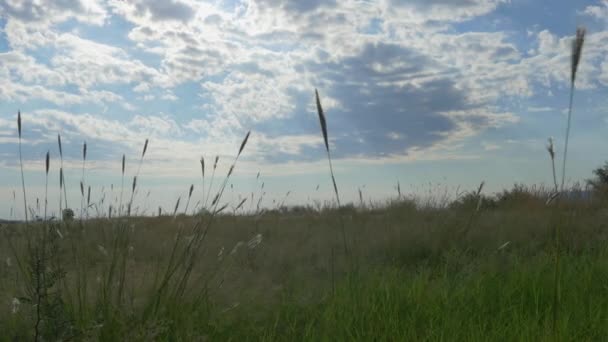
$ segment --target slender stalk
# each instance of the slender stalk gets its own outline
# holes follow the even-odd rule
[[[125,154],[123,154],[122,159],[122,169],[121,184],[121,188],[119,204],[118,212],[118,216],[121,216],[122,214],[122,204],[124,188],[124,184],[125,168]]]
[[[20,166],[21,172],[22,188],[23,192],[24,210],[26,224],[28,221],[28,213],[26,195],[26,190],[25,185],[23,168],[22,151],[22,143],[21,139],[22,135],[22,131],[21,114],[19,110],[18,112],[18,116],[17,121],[18,125],[19,147],[19,152]]]
[[[219,156],[216,156],[215,159],[213,166],[212,173],[209,186],[206,197],[205,198],[204,205],[204,209],[207,209],[207,205],[212,187],[213,185],[215,173],[219,159]]]
[[[555,207],[557,211],[559,201],[564,194],[564,188],[566,176],[566,164],[572,113],[576,74],[581,57],[586,32],[584,28],[577,28],[576,37],[572,44],[571,59],[571,74],[570,91],[568,115],[562,168],[562,179],[560,193],[557,200]],[[554,338],[559,341],[559,332],[557,326],[559,316],[560,294],[560,226],[559,222],[555,222],[555,256],[554,271],[553,294],[552,323]]]
[[[46,223],[47,215],[48,195],[48,178],[50,162],[50,152],[47,151],[45,163],[46,172],[45,187],[45,194],[44,213],[44,220]]]
[[[321,104],[319,96],[317,89],[315,89],[316,103],[319,119],[326,149],[330,172],[331,177],[335,193],[337,203],[339,208],[341,208],[341,203],[339,194],[334,174],[331,156],[328,141],[328,136],[326,120]],[[344,223],[341,215],[337,215],[340,217],[342,234],[343,244],[345,254],[348,254],[348,248]]]

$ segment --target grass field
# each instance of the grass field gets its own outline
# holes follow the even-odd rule
[[[377,209],[329,209],[319,212],[268,212],[257,215],[217,215],[196,253],[188,254],[188,243],[196,240],[197,223],[211,216],[103,219],[48,224],[12,225],[2,228],[9,238],[0,243],[2,262],[0,269],[0,329],[5,340],[33,339],[37,322],[39,333],[46,340],[68,339],[133,340],[414,340],[563,340],[600,340],[608,334],[608,231],[608,212],[597,199],[561,203],[559,209],[545,205],[544,199],[518,190],[496,202],[462,203],[441,208],[417,207],[405,199]],[[552,320],[555,247],[554,224],[561,226],[559,313],[554,330]],[[171,257],[175,260],[184,255],[161,292]],[[345,255],[340,224],[344,224],[349,250]],[[180,282],[189,271],[188,282]],[[194,257],[191,269],[189,255]]]

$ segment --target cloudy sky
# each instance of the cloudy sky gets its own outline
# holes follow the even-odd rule
[[[558,155],[562,151],[569,86],[570,44],[577,25],[585,25],[588,34],[577,83],[568,176],[573,181],[590,177],[592,169],[608,159],[608,119],[606,93],[608,82],[608,1],[492,0],[175,0],[157,1],[135,0],[0,0],[0,217],[22,213],[18,156],[16,113],[21,110],[23,117],[23,154],[29,203],[44,195],[43,157],[51,150],[50,208],[57,211],[58,163],[57,133],[62,134],[69,200],[79,204],[83,141],[88,145],[85,186],[92,186],[92,198],[116,198],[122,153],[127,155],[127,177],[134,176],[144,139],[151,140],[141,171],[137,201],[141,208],[169,207],[195,183],[194,199],[203,198],[199,159],[204,156],[209,167],[219,154],[218,175],[223,176],[247,130],[253,133],[234,174],[233,185],[225,199],[235,201],[265,184],[267,206],[291,191],[288,203],[322,200],[332,194],[314,100],[314,89],[318,87],[326,113],[337,180],[346,201],[356,199],[358,187],[374,200],[393,195],[398,180],[404,192],[427,191],[441,186],[471,188],[485,179],[488,193],[518,182],[532,184],[551,183],[549,159],[545,149],[547,137],[554,136]]]

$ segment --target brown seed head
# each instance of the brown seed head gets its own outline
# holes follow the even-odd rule
[[[62,156],[62,146],[60,134],[58,134],[58,143],[60,156],[62,159],[63,154]]]
[[[21,133],[22,129],[21,118],[20,109],[18,112],[17,125],[18,123],[18,133],[20,139],[21,137]]]
[[[251,131],[248,131],[243,141],[242,142],[237,155],[240,155],[242,152],[247,142],[250,135]]]
[[[575,80],[576,76],[577,69],[581,58],[583,45],[584,43],[586,30],[583,26],[576,29],[576,37],[572,43],[571,64],[571,83],[573,84]]]
[[[46,169],[46,173],[48,176],[50,164],[50,153],[51,152],[47,151],[45,163]]]
[[[142,158],[143,158],[146,152],[148,145],[149,140],[147,139],[146,138],[142,153]]]
[[[546,148],[548,152],[549,153],[552,160],[554,159],[555,154],[553,140],[554,139],[550,138],[548,140],[548,144]]]
[[[327,151],[329,151],[328,141],[328,137],[326,120],[320,101],[319,95],[317,89],[315,89],[316,103],[319,119],[326,148]]]

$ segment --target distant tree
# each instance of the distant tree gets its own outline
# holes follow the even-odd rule
[[[599,191],[606,191],[608,188],[608,161],[603,166],[593,170],[594,178],[587,180],[587,182],[594,190]]]
[[[74,213],[72,209],[68,208],[64,209],[63,208],[62,216],[64,221],[72,221],[74,217]]]

